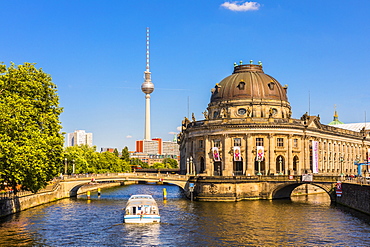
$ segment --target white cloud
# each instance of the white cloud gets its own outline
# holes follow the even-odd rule
[[[177,129],[179,132],[183,129],[182,128],[181,126],[178,126]]]
[[[178,133],[176,132],[169,132],[168,134],[174,135]]]
[[[129,139],[133,137],[131,135],[127,135],[126,138]]]
[[[244,3],[241,1],[235,1],[231,2],[226,2],[220,5],[223,7],[232,11],[249,11],[258,10],[260,6],[260,4],[256,2],[244,2]]]

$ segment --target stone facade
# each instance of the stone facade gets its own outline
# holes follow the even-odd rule
[[[241,64],[234,67],[234,73],[215,85],[212,91],[211,100],[204,114],[204,119],[200,120],[185,118],[182,123],[182,130],[178,137],[178,142],[180,146],[180,168],[182,174],[189,174],[209,176],[260,175],[299,175],[312,172],[324,175],[357,174],[357,168],[354,164],[355,160],[361,162],[368,159],[368,150],[370,146],[370,139],[369,132],[364,130],[357,132],[322,124],[319,116],[310,116],[306,113],[299,119],[291,119],[291,108],[287,98],[287,86],[282,86],[277,80],[263,72],[262,65],[245,65]],[[258,159],[257,149],[262,147],[263,158]],[[213,155],[217,150],[217,157]],[[236,158],[236,152],[240,153]]]

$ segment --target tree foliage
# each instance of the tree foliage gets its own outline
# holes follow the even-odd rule
[[[122,149],[121,158],[121,159],[128,162],[129,160],[130,162],[130,156],[129,151],[127,146],[126,146]]]
[[[8,68],[5,64],[0,64],[0,175],[2,181],[12,186],[16,193],[16,185],[20,185],[29,190],[36,192],[42,188],[55,176],[60,172],[61,166],[61,158],[63,151],[63,137],[60,133],[61,127],[59,119],[62,110],[59,106],[59,101],[55,84],[52,83],[51,77],[40,69],[36,69],[34,64],[26,63],[18,66],[11,64]]]
[[[166,168],[178,168],[178,161],[174,159],[170,158],[164,158],[162,162]]]
[[[146,163],[137,158],[131,158],[130,160],[130,164],[133,169],[149,168],[149,165]]]
[[[66,147],[65,151],[65,155],[67,166],[67,173],[72,175],[73,171],[73,166],[74,164],[76,174],[92,173],[96,173],[121,172],[130,172],[130,166],[129,162],[124,161],[118,157],[113,153],[109,152],[105,152],[101,153],[96,152],[96,147],[90,147],[87,145],[81,145],[79,146]]]
[[[159,162],[155,162],[151,167],[151,168],[156,169],[163,169],[168,167],[165,167],[165,164]]]

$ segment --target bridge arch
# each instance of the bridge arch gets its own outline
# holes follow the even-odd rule
[[[83,182],[85,183],[78,184],[73,187],[69,190],[69,196],[72,197],[76,197],[78,194],[78,190],[83,186],[89,183]]]
[[[181,177],[169,175],[147,174],[143,175],[139,174],[130,175],[132,176],[120,176],[94,177],[95,182],[99,183],[100,182],[119,182],[123,184],[124,182],[131,181],[151,183],[162,183],[175,185],[179,187],[183,190],[188,186],[188,180],[186,176]],[[64,181],[60,184],[63,184],[63,190],[66,196],[73,197],[77,196],[81,191],[79,192],[80,188],[85,185],[89,184],[91,182],[91,178],[81,178],[81,181],[77,178],[72,180]],[[100,186],[96,185],[97,189]]]
[[[269,198],[274,199],[282,199],[291,198],[291,195],[294,189],[302,185],[309,184],[320,188],[324,190],[329,196],[331,201],[334,202],[336,197],[335,194],[335,187],[331,182],[330,184],[326,183],[317,183],[313,182],[309,183],[305,182],[298,182],[294,183],[287,183],[279,185],[271,189],[270,193]]]

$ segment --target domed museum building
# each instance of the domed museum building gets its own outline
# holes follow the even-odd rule
[[[178,142],[180,146],[180,168],[182,174],[188,174],[209,176],[270,175],[299,175],[309,173],[328,175],[357,174],[357,167],[353,162],[363,162],[369,158],[370,139],[369,132],[365,128],[355,131],[339,128],[334,125],[321,124],[319,116],[310,116],[306,113],[299,119],[292,118],[292,111],[287,95],[288,85],[283,86],[273,77],[264,73],[261,63],[255,64],[250,64],[234,65],[233,73],[214,86],[208,107],[203,113],[204,119],[196,120],[194,116],[190,120],[185,118],[182,123],[182,130],[178,137]]]

